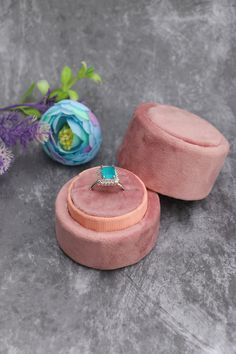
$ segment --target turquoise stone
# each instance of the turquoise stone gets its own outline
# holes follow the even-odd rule
[[[103,179],[107,179],[112,180],[110,179],[115,179],[116,175],[115,167],[111,166],[102,166],[101,169],[101,175]]]

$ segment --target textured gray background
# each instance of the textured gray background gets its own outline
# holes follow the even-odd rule
[[[37,145],[25,153],[18,152],[18,158],[8,174],[0,179],[1,202],[0,207],[0,353],[18,354],[137,353],[179,354],[192,353],[236,354],[236,266],[235,257],[236,165],[236,120],[236,0],[199,1],[193,0],[110,0],[63,1],[53,0],[1,0],[0,7],[0,104],[14,102],[31,81],[44,77],[56,81],[64,63],[77,68],[82,59],[95,65],[103,76],[104,84],[98,87],[92,83],[82,83],[80,90],[81,96],[97,115],[103,127],[104,141],[101,151],[93,162],[81,168],[64,167],[48,159]],[[114,162],[116,151],[134,108],[139,102],[150,100],[173,104],[200,114],[222,131],[231,143],[231,152],[211,194],[207,199],[199,202],[183,202],[161,197],[162,211],[160,236],[156,247],[151,254],[137,265],[124,269],[110,272],[90,270],[74,263],[61,252],[55,240],[54,223],[54,201],[59,188],[70,178],[84,168],[98,164]]]

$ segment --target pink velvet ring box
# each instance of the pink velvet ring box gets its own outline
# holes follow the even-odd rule
[[[74,178],[65,184],[59,192],[56,201],[56,234],[58,242],[63,251],[76,262],[86,266],[98,269],[115,269],[133,264],[139,261],[151,251],[155,244],[158,234],[160,219],[160,207],[159,198],[157,194],[147,190],[144,184],[135,174],[122,168],[117,168],[120,181],[125,187],[124,191],[115,186],[99,187],[99,186],[91,191],[90,187],[97,178],[98,166],[84,171]]]
[[[145,103],[138,106],[134,113],[133,118],[118,152],[118,164],[123,167],[137,174],[143,181],[147,188],[165,195],[179,199],[188,200],[199,200],[204,198],[209,194],[222,167],[229,150],[229,143],[221,133],[212,125],[205,120],[196,115],[176,107],[152,103]]]

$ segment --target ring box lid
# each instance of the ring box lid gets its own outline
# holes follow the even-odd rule
[[[151,102],[140,104],[135,110],[133,116],[118,152],[117,157],[118,164],[124,168],[130,170],[139,176],[148,188],[158,193],[179,199],[188,200],[199,200],[205,198],[210,192],[221,169],[229,150],[229,144],[225,137],[210,123],[194,114],[176,107]]]
[[[221,143],[222,139],[222,135],[215,127],[205,120],[196,115],[192,113],[176,107],[167,105],[155,104],[149,108],[147,114],[148,118],[160,128],[169,134],[188,143],[200,146],[209,147],[217,146]]]

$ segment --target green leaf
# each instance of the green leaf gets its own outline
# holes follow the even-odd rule
[[[97,73],[96,73],[94,68],[93,66],[89,67],[86,66],[88,65],[84,62],[80,62],[82,63],[82,66],[77,74],[77,79],[79,80],[83,78],[88,78],[95,82],[99,83],[102,82],[101,76]]]
[[[57,94],[56,98],[56,102],[58,102],[64,99],[67,99],[69,97],[68,92],[65,92],[61,91],[61,92]]]
[[[94,67],[89,67],[86,72],[86,75],[88,75],[92,73],[94,73],[95,70]]]
[[[18,109],[16,110],[19,110],[27,116],[36,116],[34,117],[39,118],[41,117],[41,113],[36,109],[31,107],[24,106],[20,106],[16,108]]]
[[[52,98],[50,97],[55,97],[55,101],[58,102],[64,99],[66,99],[70,96],[69,95],[68,91],[65,91],[61,88],[56,88],[58,89],[54,89],[50,94],[49,97]]]
[[[72,71],[69,66],[64,66],[61,73],[61,84],[64,86],[66,86],[70,81],[71,80],[73,75],[72,76]]]
[[[74,77],[73,75],[70,80],[66,86],[66,88],[67,90],[76,84],[77,80],[78,81],[76,76]]]
[[[47,80],[41,80],[37,82],[37,86],[42,95],[45,96],[47,93],[50,87],[50,86]]]
[[[73,90],[70,90],[68,91],[70,99],[76,101],[79,99],[79,96],[77,92]]]
[[[21,97],[20,99],[20,103],[24,103],[29,99],[31,98],[35,87],[35,83],[32,83],[24,93]]]
[[[77,74],[77,78],[78,80],[86,77],[87,67],[87,65],[85,61],[82,61],[81,63],[82,65]]]
[[[64,91],[60,88],[57,88],[55,89],[50,93],[49,98],[50,98],[54,97],[63,92]]]
[[[101,83],[102,81],[101,77],[97,72],[96,74],[95,72],[90,74],[89,73],[88,78],[97,83]]]

